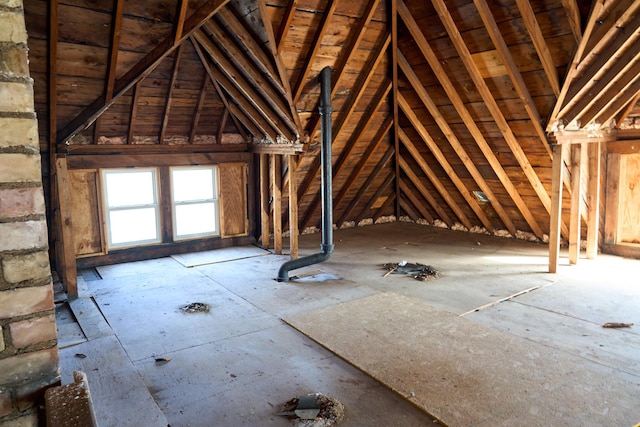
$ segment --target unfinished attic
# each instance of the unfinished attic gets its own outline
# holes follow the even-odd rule
[[[343,425],[636,425],[640,392],[640,291],[635,278],[640,270],[640,63],[640,0],[0,0],[0,425],[68,425],[75,412],[56,399],[74,386],[86,392],[90,426],[288,425],[306,421],[284,403],[306,401],[318,391],[342,400],[345,412],[332,420]],[[432,280],[411,280],[410,265],[428,267]]]

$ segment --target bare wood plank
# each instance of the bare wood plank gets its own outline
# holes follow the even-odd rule
[[[421,194],[438,215],[440,219],[450,227],[453,225],[453,222],[446,212],[431,194],[403,157],[399,157],[398,163],[403,172],[404,172]]]
[[[607,208],[604,213],[605,217],[604,227],[605,226],[603,243],[606,245],[614,245],[617,243],[618,225],[618,217],[620,194],[620,186],[619,186],[621,166],[621,154],[617,153],[611,153],[607,155],[607,163],[606,172],[607,174],[605,192],[605,204]]]
[[[569,245],[569,263],[573,265],[577,264],[579,256],[581,243],[581,217],[580,210],[583,193],[581,184],[582,174],[582,158],[586,150],[583,150],[582,144],[570,144],[572,162],[571,173],[571,187],[570,222]]]
[[[298,209],[298,204],[296,182],[296,173],[297,163],[295,158],[292,154],[287,156],[288,166],[288,174],[290,175],[289,194],[289,220],[290,242],[290,254],[292,259],[298,258],[299,254],[299,244]]]
[[[600,217],[600,192],[601,170],[601,144],[599,141],[590,144],[586,144],[588,151],[588,193],[587,197],[588,209],[586,258],[591,259],[596,258],[598,252]]]
[[[516,0],[520,12],[535,48],[551,87],[557,97],[560,92],[560,85],[558,75],[553,59],[536,18],[533,9],[529,0]],[[571,20],[573,15],[569,16],[571,26],[573,24]],[[566,0],[562,3],[567,3]]]
[[[269,181],[270,177],[269,166],[269,154],[260,154],[260,180],[259,184],[260,190],[260,211],[261,233],[260,241],[262,247],[266,249],[269,248],[270,242],[270,220],[269,218],[270,214],[269,199]]]
[[[282,191],[281,182],[282,178],[281,171],[281,155],[270,155],[271,159],[271,183],[273,194],[272,202],[273,210],[274,250],[275,254],[282,254]]]
[[[99,193],[98,183],[97,170],[86,170],[68,171],[68,179],[70,199],[70,207],[73,220],[72,226],[74,241],[74,253],[76,257],[99,254],[103,253],[102,226],[100,215],[101,203],[100,204],[101,197]]]
[[[391,158],[394,152],[393,147],[389,147],[383,156],[360,188],[358,192],[351,201],[347,208],[344,211],[336,223],[336,224],[339,229],[349,216],[351,212],[360,202],[365,193],[370,187],[373,182],[377,177],[383,168]],[[356,225],[360,221],[356,220]],[[389,177],[393,178],[393,176],[389,175]]]
[[[159,136],[159,144],[165,144],[165,136],[170,114],[173,91],[175,85],[175,81],[178,75],[180,59],[182,54],[183,48],[182,43],[178,48],[173,61],[171,76],[169,82],[169,86],[165,104],[164,113],[160,131]]]
[[[78,298],[76,263],[74,244],[72,213],[72,208],[70,192],[70,187],[67,169],[67,162],[66,157],[61,157],[56,159],[56,177],[58,200],[58,220],[60,232],[58,236],[59,240],[59,252],[57,255],[60,266],[63,266],[62,271],[58,271],[61,279],[65,286],[69,299],[74,299]]]
[[[218,166],[220,185],[219,191],[220,195],[220,230],[222,238],[228,238],[248,235],[249,229],[248,221],[247,198],[247,163],[226,163]]]
[[[461,97],[435,54],[404,3],[402,1],[398,3],[400,15],[410,31],[425,58],[430,65],[457,112],[497,176],[536,236],[542,238],[542,231],[534,216],[497,158],[492,148],[483,135]],[[399,55],[398,60],[403,70],[411,69],[404,56]]]
[[[207,94],[207,87],[209,83],[209,77],[206,72],[203,76],[200,89],[199,94],[194,113],[192,122],[190,126],[189,137],[189,143],[193,143],[197,130],[202,110]]]
[[[282,49],[290,28],[295,12],[297,8],[298,0],[290,0],[287,5],[276,37],[277,52],[280,53]]]
[[[550,224],[549,243],[549,273],[556,273],[558,268],[560,246],[561,232],[562,196],[562,189],[564,162],[563,146],[557,144],[553,146],[552,183],[551,197],[552,199],[551,206]]]
[[[62,144],[71,138],[78,132],[90,124],[107,109],[123,94],[152,71],[165,57],[173,52],[177,45],[173,34],[164,39],[159,45],[146,55],[119,79],[115,82],[113,97],[110,101],[106,101],[104,94],[97,98],[62,129],[57,132],[57,143]],[[217,13],[229,0],[212,0],[206,2],[187,19],[184,26],[184,33],[180,43],[194,32],[208,19]]]
[[[319,49],[323,38],[328,29],[337,5],[339,1],[333,0],[329,0],[329,2],[322,14],[322,19],[318,29],[315,34],[308,53],[297,83],[293,92],[293,104],[297,104],[303,91],[305,85],[314,60]]]
[[[399,92],[398,97],[399,107],[407,117],[416,131],[438,161],[474,213],[486,229],[491,233],[494,231],[494,227],[480,206],[475,198],[458,175],[429,133],[420,121],[407,102],[403,95]]]
[[[280,55],[277,48],[277,44],[272,24],[268,17],[267,8],[265,0],[257,0],[259,11],[263,21],[273,59],[275,63],[278,76],[279,76],[285,95],[290,106],[291,114],[299,134],[300,136],[303,131],[302,126],[296,105],[293,99],[293,93],[288,76],[288,72]]]
[[[421,155],[417,148],[402,129],[399,129],[399,139],[408,150],[414,159],[445,201],[456,215],[462,224],[468,229],[472,228],[471,222],[464,212],[460,208],[456,202],[431,168]]]
[[[434,0],[434,5],[447,31],[463,61],[485,103],[513,154],[545,208],[549,213],[550,209],[550,198],[548,193],[532,166],[499,107],[491,91],[482,77],[480,76],[476,66],[469,58],[469,51],[452,18],[443,0]]]
[[[511,235],[515,236],[517,231],[511,219],[500,203],[497,197],[469,156],[463,145],[459,140],[424,87],[418,77],[408,65],[405,59],[405,66],[403,70],[412,87],[417,94],[423,104],[436,121],[438,125],[467,170],[483,192],[485,193],[494,209]],[[446,157],[436,144],[427,143],[430,149],[434,154],[438,160]]]
[[[577,43],[580,43],[582,38],[582,29],[581,16],[579,8],[577,4],[576,0],[562,0],[562,5],[565,10],[572,32]]]

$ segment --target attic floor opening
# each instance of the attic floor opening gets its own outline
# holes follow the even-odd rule
[[[80,281],[85,317],[96,311],[104,319],[101,325],[78,318],[85,341],[61,349],[62,382],[68,382],[75,368],[87,373],[99,424],[124,426],[153,425],[234,426],[240,424],[287,426],[291,422],[276,413],[292,397],[317,392],[339,399],[345,406],[345,418],[340,425],[432,425],[430,414],[447,425],[483,425],[510,424],[516,418],[524,424],[607,424],[613,421],[629,426],[638,421],[635,402],[640,394],[640,340],[636,332],[640,291],[634,280],[640,261],[603,255],[576,268],[566,266],[556,275],[546,274],[547,258],[545,245],[398,222],[335,231],[336,256],[321,265],[306,267],[338,278],[321,282],[298,280],[278,282],[273,279],[286,256],[271,254],[187,267],[171,257],[99,267],[100,280]],[[437,280],[419,281],[405,275],[385,275],[384,264],[403,260],[435,266],[439,273]],[[317,251],[317,236],[307,234],[299,240],[302,254]],[[181,308],[196,302],[208,305],[208,311],[186,314]],[[635,323],[632,327],[620,329],[602,328],[606,322]],[[601,399],[603,386],[609,398]],[[565,399],[568,388],[574,398]]]

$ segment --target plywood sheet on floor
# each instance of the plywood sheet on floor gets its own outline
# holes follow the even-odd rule
[[[198,252],[172,255],[171,257],[181,264],[186,267],[192,267],[202,265],[217,263],[272,254],[269,251],[255,246],[241,246]]]
[[[285,318],[288,323],[409,399],[446,424],[452,426],[488,425],[552,425],[632,425],[638,421],[637,402],[640,395],[640,386],[615,377],[604,366],[587,370],[581,360],[504,333],[487,328],[472,321],[432,307],[420,301],[392,293],[385,293]]]
[[[100,427],[164,427],[168,425],[166,418],[160,410],[115,336],[108,336],[89,341],[78,345],[61,350],[60,364],[63,384],[67,384],[73,382],[72,374],[75,369],[86,373],[97,419]]]

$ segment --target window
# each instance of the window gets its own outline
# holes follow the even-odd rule
[[[108,243],[109,248],[118,248],[144,244],[160,242],[160,227],[158,201],[157,172],[153,167],[148,169],[133,169],[103,170],[102,174],[104,189]]]
[[[198,237],[213,236],[219,235],[217,176],[217,167],[171,167],[173,227],[174,240],[178,240]]]

